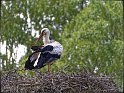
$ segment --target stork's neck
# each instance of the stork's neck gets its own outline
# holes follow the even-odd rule
[[[50,43],[49,35],[45,35],[47,36],[43,36],[43,42],[45,46],[47,44]]]

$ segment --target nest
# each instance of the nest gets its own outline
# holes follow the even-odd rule
[[[38,71],[34,71],[35,73],[35,75],[31,77],[28,77],[20,74],[15,71],[11,71],[6,73],[5,73],[1,75],[1,92],[4,93],[119,93],[118,89],[116,85],[113,81],[112,78],[105,76],[100,76],[85,72],[75,73],[77,74],[68,74],[63,72],[53,73],[42,73]]]

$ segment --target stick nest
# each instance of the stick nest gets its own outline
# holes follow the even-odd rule
[[[86,72],[81,72],[74,74],[68,74],[63,72],[51,73],[42,73],[38,71],[34,71],[35,73],[35,75],[31,77],[28,77],[25,75],[18,74],[16,70],[14,71],[10,71],[6,73],[2,73],[1,78],[1,92],[4,93],[119,93],[118,89],[116,85],[113,81],[112,78],[105,76],[100,76],[96,75]]]

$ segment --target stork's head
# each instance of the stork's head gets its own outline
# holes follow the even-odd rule
[[[50,34],[50,30],[47,28],[43,28],[41,31],[41,35],[43,38],[43,42],[44,44],[48,44],[50,42],[49,38]]]
[[[50,32],[48,28],[43,28],[41,31],[41,33],[43,36],[48,35],[49,37],[50,33]]]

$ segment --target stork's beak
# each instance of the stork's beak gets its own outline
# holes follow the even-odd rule
[[[44,32],[42,32],[37,40],[38,41],[44,36]]]

